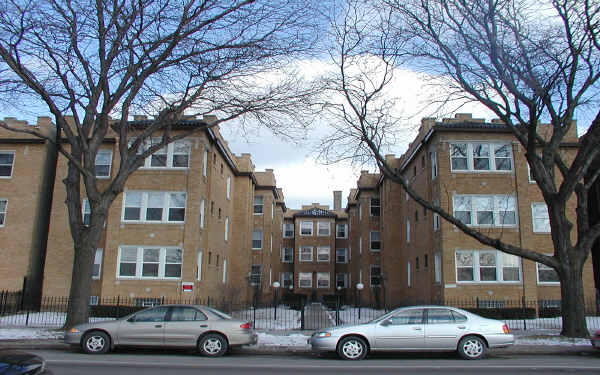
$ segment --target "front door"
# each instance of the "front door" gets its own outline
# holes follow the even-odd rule
[[[386,350],[398,349],[409,350],[416,349],[416,350],[424,348],[424,336],[423,309],[407,309],[400,312],[378,324],[375,330],[375,341],[377,349]]]
[[[170,318],[166,323],[164,332],[165,342],[166,346],[195,346],[197,343],[197,338],[204,332],[210,328],[206,315],[201,311],[193,307],[177,306],[172,307]]]
[[[117,344],[122,345],[149,346],[156,346],[163,345],[164,341],[164,330],[166,317],[169,307],[161,306],[139,312],[126,321],[122,321],[119,327],[118,331]]]

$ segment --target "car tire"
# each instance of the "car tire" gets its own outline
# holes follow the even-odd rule
[[[85,334],[81,343],[81,347],[86,354],[103,354],[108,352],[110,348],[110,340],[109,336],[105,333],[100,331],[92,331]]]
[[[339,343],[337,347],[337,353],[340,358],[347,360],[361,360],[365,358],[368,352],[368,347],[366,343],[362,338],[355,336],[350,336],[342,339]]]
[[[475,336],[466,336],[460,340],[457,350],[460,357],[464,359],[471,360],[475,360],[484,357],[486,350],[486,345],[484,341],[479,337]]]
[[[218,357],[223,355],[227,352],[228,348],[228,344],[226,339],[223,335],[219,334],[207,334],[200,339],[198,345],[198,349],[201,354],[205,356],[212,357]]]

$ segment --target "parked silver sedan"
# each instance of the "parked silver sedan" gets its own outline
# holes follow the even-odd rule
[[[365,358],[369,351],[456,351],[463,359],[478,359],[484,356],[488,348],[506,347],[514,344],[514,337],[502,321],[487,319],[463,310],[451,307],[435,306],[414,306],[395,310],[368,323],[359,325],[332,327],[315,332],[308,341],[315,352],[334,351],[343,359],[358,360]]]
[[[108,321],[78,325],[66,332],[64,340],[68,344],[81,346],[84,352],[90,354],[105,353],[117,346],[152,347],[195,347],[205,356],[217,357],[226,353],[229,347],[253,344],[257,343],[257,335],[251,327],[251,323],[233,319],[226,314],[210,307],[193,305],[163,305],[143,310],[113,321]]]

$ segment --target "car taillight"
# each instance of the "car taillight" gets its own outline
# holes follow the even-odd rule
[[[247,322],[242,324],[241,323],[240,328],[245,329],[251,329],[251,323],[249,322]]]
[[[509,334],[509,329],[507,325],[505,323],[503,326],[503,331],[505,334]]]

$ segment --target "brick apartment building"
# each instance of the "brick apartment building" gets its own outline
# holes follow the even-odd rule
[[[152,155],[128,180],[125,192],[112,204],[95,258],[91,304],[99,297],[129,296],[141,304],[152,304],[159,298],[207,298],[230,301],[271,300],[274,293],[296,293],[317,300],[337,295],[350,302],[389,304],[481,299],[499,306],[507,299],[557,301],[561,296],[555,273],[546,267],[483,247],[411,200],[401,187],[375,173],[362,172],[343,209],[339,190],[334,193],[334,209],[315,203],[296,209],[287,208],[273,170],[255,171],[250,154],[233,155],[216,127],[202,130]],[[402,157],[387,156],[387,161],[409,178],[414,189],[472,225],[512,243],[552,253],[547,214],[537,185],[531,180],[524,157],[524,151],[503,126],[459,115],[439,122],[424,118],[419,134]],[[11,174],[0,178],[0,237],[3,259],[10,259],[0,267],[1,289],[19,289],[26,274],[40,285],[42,270],[44,296],[67,296],[70,285],[73,247],[67,223],[66,194],[62,180],[66,173],[66,158],[51,159],[55,153],[43,142],[3,132],[0,141],[0,172]],[[118,167],[116,135],[107,138],[96,160],[98,178],[113,176]],[[594,296],[591,260],[584,269],[586,299]],[[213,119],[189,119],[183,120],[173,131],[203,126]],[[49,204],[48,197],[53,197],[48,234],[36,235],[44,226],[43,215]],[[133,129],[148,124],[148,119],[137,115],[131,123]],[[563,147],[569,153],[577,139],[575,132]],[[41,119],[37,125],[52,130],[49,119]],[[56,183],[51,191],[49,181],[56,165]],[[26,185],[29,199],[18,198]],[[84,200],[83,219],[89,207]],[[41,218],[31,227],[31,217]]]

